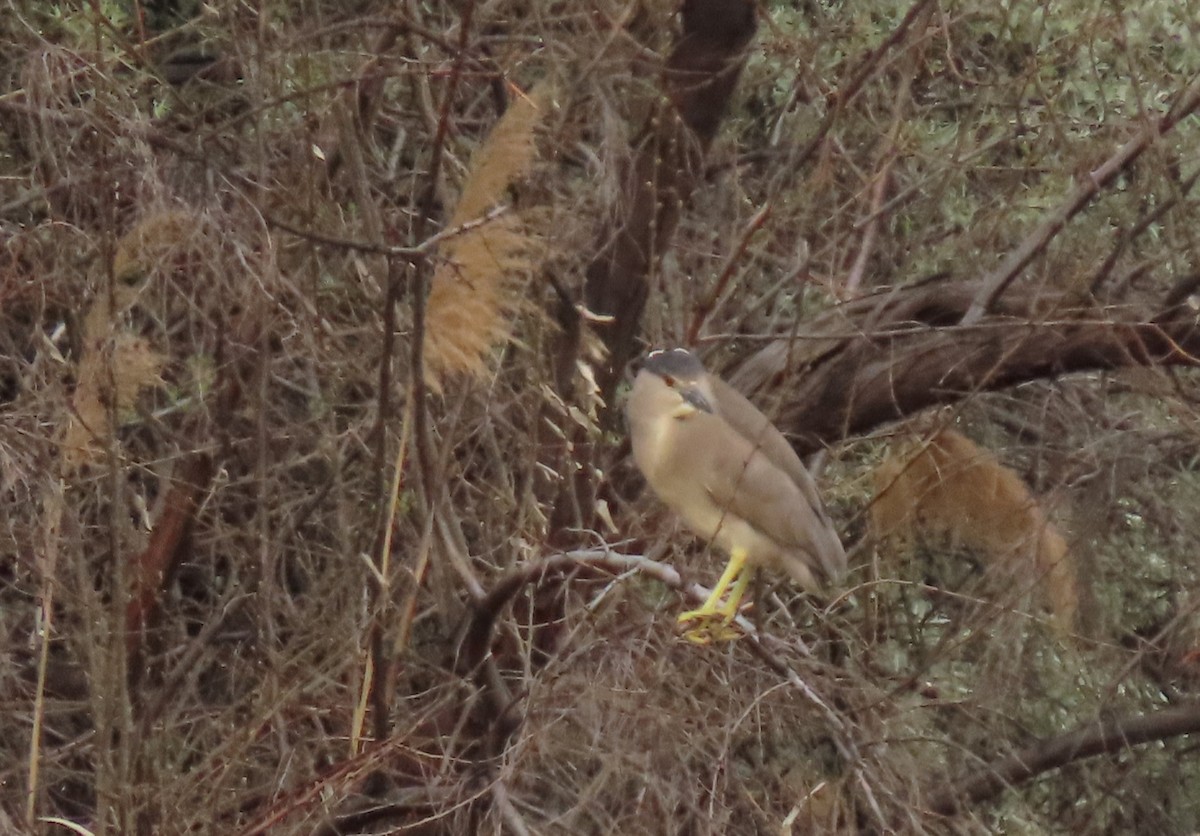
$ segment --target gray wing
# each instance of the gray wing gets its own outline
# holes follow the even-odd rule
[[[840,577],[846,569],[845,552],[836,532],[822,509],[811,477],[804,471],[809,490],[805,491],[788,472],[778,466],[760,449],[739,435],[730,435],[719,449],[710,451],[705,469],[704,487],[715,504],[758,529],[789,551],[801,551],[811,556],[814,568],[818,568],[833,580]],[[721,421],[720,417],[702,414],[691,417],[688,422]]]
[[[714,375],[710,381],[717,403],[718,411],[728,424],[750,443],[762,451],[770,462],[784,472],[800,491],[815,515],[828,527],[832,526],[821,501],[816,484],[798,455],[782,434],[763,413],[738,391]]]

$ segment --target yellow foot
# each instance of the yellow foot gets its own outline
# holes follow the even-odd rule
[[[718,641],[728,641],[740,638],[744,634],[731,624],[732,616],[717,610],[700,609],[686,612],[680,615],[677,620],[680,624],[696,622],[683,632],[683,637],[692,643],[706,645]]]
[[[709,625],[700,625],[684,631],[683,636],[689,642],[700,645],[707,645],[715,642],[732,641],[742,637],[743,633],[731,625],[718,623]]]

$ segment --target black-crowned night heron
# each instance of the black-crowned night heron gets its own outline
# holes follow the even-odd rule
[[[626,408],[634,458],[656,495],[681,515],[690,530],[730,554],[724,573],[701,608],[679,615],[679,622],[697,622],[684,636],[700,644],[741,635],[731,624],[756,566],[764,566],[785,572],[806,591],[819,590],[819,578],[835,580],[845,572],[847,555],[823,507],[814,482],[795,451],[761,411],[725,382],[707,373],[701,361],[684,349],[650,352],[636,378]],[[732,583],[732,589],[724,604],[719,600]]]

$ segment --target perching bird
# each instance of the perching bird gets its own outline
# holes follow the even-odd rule
[[[721,379],[707,373],[701,361],[683,348],[650,352],[636,377],[626,408],[634,458],[654,492],[680,515],[692,531],[730,554],[729,562],[707,601],[698,609],[679,615],[679,622],[699,622],[684,635],[699,644],[740,635],[731,625],[756,566],[764,566],[785,572],[804,589],[817,591],[820,578],[835,580],[846,571],[846,556],[840,540],[821,503],[812,477],[785,438],[753,404]],[[733,587],[725,603],[717,603],[732,583]]]

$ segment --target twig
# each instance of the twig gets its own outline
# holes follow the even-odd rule
[[[887,821],[866,777],[865,762],[845,723],[841,718],[802,677],[781,659],[768,650],[767,645],[783,649],[791,648],[793,643],[785,643],[776,637],[766,634],[749,636],[751,649],[755,655],[796,689],[821,712],[833,731],[832,739],[841,756],[850,767],[859,783],[869,808],[881,824]]]
[[[414,438],[429,513],[434,513],[438,495],[433,472],[433,443],[429,434],[423,354],[425,330],[425,308],[429,282],[429,263],[422,253],[414,259],[413,306],[413,330],[411,351],[409,397],[414,401]],[[462,74],[475,7],[475,0],[471,0],[462,6],[458,46],[441,102],[425,187],[419,202],[419,211],[415,225],[419,237],[435,224],[434,211],[450,127],[450,111]]]
[[[1200,177],[1200,171],[1197,171],[1180,184],[1177,193],[1167,198],[1140,219],[1122,235],[1102,264],[1094,273],[1088,284],[1090,294],[1096,295],[1121,255],[1128,249],[1129,245],[1153,225],[1157,223],[1187,195]]]
[[[844,298],[858,295],[868,263],[873,252],[882,214],[881,209],[886,199],[891,172],[897,153],[897,138],[911,99],[912,72],[904,74],[901,88],[895,95],[892,117],[892,124],[887,136],[883,138],[879,156],[882,164],[876,174],[871,189],[871,200],[861,245],[853,266],[846,279],[843,291]]]
[[[531,832],[524,819],[516,809],[509,797],[506,787],[502,781],[498,780],[492,784],[491,789],[492,796],[504,822],[518,836],[531,836]]]
[[[353,785],[385,762],[393,769],[398,769],[415,777],[423,775],[428,765],[436,762],[436,756],[415,746],[411,741],[418,731],[426,730],[416,727],[406,733],[395,735],[383,741],[368,744],[361,753],[331,765],[324,775],[280,798],[273,798],[272,803],[259,817],[240,831],[241,836],[253,836],[269,833],[292,812],[312,806],[319,799],[344,787]]]
[[[1000,296],[1034,258],[1039,255],[1072,218],[1088,205],[1097,194],[1137,160],[1157,139],[1170,131],[1182,119],[1200,107],[1200,75],[1198,75],[1179,97],[1166,114],[1146,126],[1101,165],[1086,176],[1069,194],[1062,204],[1049,215],[1000,265],[983,278],[982,287],[961,320],[962,325],[976,325],[989,312]]]
[[[754,234],[759,231],[770,216],[773,205],[768,201],[749,220],[737,245],[728,257],[723,269],[710,292],[698,305],[686,335],[685,344],[689,346],[695,345],[704,322],[713,313],[724,294],[737,266],[741,261]]]
[[[406,459],[412,419],[412,399],[406,402],[402,420],[399,446],[393,468],[393,476],[382,522],[382,541],[374,561],[369,564],[377,581],[370,597],[380,603],[375,609],[369,643],[371,648],[364,667],[359,699],[352,720],[350,735],[350,755],[359,753],[368,700],[377,691],[373,688],[376,672],[385,675],[390,667],[390,654],[386,654],[383,633],[385,629],[383,621],[387,614],[386,604],[390,597],[390,561],[393,528]],[[386,437],[381,429],[380,438]],[[390,366],[390,359],[384,364]]]
[[[49,665],[49,649],[52,638],[54,592],[57,581],[58,544],[64,507],[64,485],[61,478],[54,478],[51,483],[45,503],[46,513],[41,528],[45,536],[43,556],[40,567],[41,581],[40,622],[41,632],[37,676],[29,750],[27,795],[26,802],[26,822],[32,833],[36,822],[42,730],[44,721],[47,672]]]
[[[367,585],[370,622],[359,699],[355,706],[349,737],[351,756],[359,750],[368,701],[374,706],[374,732],[376,740],[386,737],[390,721],[389,706],[381,694],[387,689],[378,684],[390,682],[391,658],[386,649],[386,623],[390,615],[390,548],[394,509],[388,498],[398,488],[399,470],[394,471],[389,491],[387,476],[388,424],[394,419],[392,401],[393,363],[397,315],[396,310],[401,287],[401,269],[395,257],[389,256],[385,263],[386,281],[381,319],[381,347],[378,371],[377,411],[371,434],[374,442],[372,477],[378,512],[373,543],[373,570],[379,582]],[[345,160],[356,200],[361,207],[365,227],[374,244],[383,245],[386,239],[386,227],[381,208],[374,195],[355,122],[346,103],[340,101],[334,109],[341,142],[341,158]],[[402,465],[407,438],[401,437],[397,463]],[[406,416],[411,408],[411,400],[406,406]]]
[[[696,584],[687,584],[673,566],[638,555],[624,555],[603,548],[565,552],[511,570],[496,583],[490,592],[475,608],[465,633],[463,644],[466,673],[473,675],[486,693],[490,687],[485,674],[493,630],[501,610],[527,585],[539,583],[547,578],[573,569],[588,568],[621,573],[636,572],[651,577],[695,602],[706,600],[711,591]],[[864,761],[849,733],[847,726],[830,705],[794,670],[768,649],[768,645],[778,649],[800,650],[809,656],[808,647],[794,639],[786,643],[776,637],[760,633],[753,623],[739,615],[734,621],[744,633],[754,654],[795,688],[823,714],[834,732],[835,743],[843,757],[852,767],[861,785],[868,804],[880,822],[885,821],[882,811],[866,779],[863,767]],[[514,708],[508,700],[498,700],[492,694],[493,708],[498,722]],[[512,734],[517,723],[510,720],[507,727],[502,723],[500,732]]]
[[[883,165],[876,176],[871,191],[870,219],[866,225],[861,244],[853,266],[844,284],[844,293],[846,297],[856,295],[861,287],[867,264],[874,249],[881,215],[880,209],[886,196],[891,170],[895,158],[894,152],[888,154]]]
[[[443,242],[491,222],[509,211],[511,207],[501,204],[478,217],[453,227],[448,227],[428,236],[418,244],[409,246],[396,246],[355,239],[345,238],[314,230],[301,228],[264,212],[263,216],[269,225],[312,242],[345,249],[403,259],[412,259],[428,256]]]
[[[867,80],[882,68],[882,58],[890,50],[902,41],[919,17],[934,5],[932,0],[917,0],[894,30],[874,49],[865,54],[847,81],[829,96],[829,105],[826,115],[811,138],[789,162],[794,167],[804,164],[822,145],[840,113],[861,91]]]
[[[429,432],[423,364],[426,301],[429,263],[424,251],[416,252],[407,255],[412,269],[413,323],[409,361],[409,381],[401,455],[411,426],[426,500],[425,536],[421,539],[427,544],[441,486],[434,477],[434,460]],[[386,464],[386,435],[383,424],[388,412],[397,303],[399,298],[401,268],[396,254],[390,254],[388,266],[388,281],[383,314],[383,354],[381,358],[379,390],[380,414],[375,455],[381,506],[376,541],[379,545],[377,565],[385,578],[394,516],[394,501],[384,501],[382,487]],[[385,587],[376,591],[373,599],[377,604],[370,629],[368,658],[363,676],[362,697],[356,711],[356,722],[361,729],[362,700],[369,696],[373,709],[373,723],[376,740],[385,739],[389,734],[392,686],[391,664],[395,654],[385,640],[384,618],[391,591]],[[415,224],[416,237],[422,237],[435,223],[433,211],[449,127],[451,107],[464,64],[474,1],[463,8],[458,50],[443,97],[427,182],[420,203],[421,210]],[[398,492],[400,473],[397,468],[393,481],[393,493]],[[439,235],[427,235],[422,245],[431,244]]]

